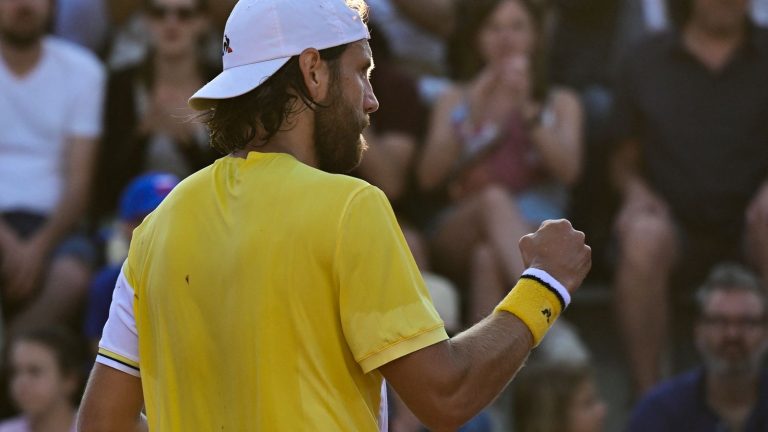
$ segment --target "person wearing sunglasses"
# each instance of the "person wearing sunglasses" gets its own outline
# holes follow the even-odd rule
[[[637,405],[631,418],[628,432],[654,431],[661,432],[687,430],[701,432],[760,432],[768,430],[768,372],[762,367],[768,347],[768,293],[752,273],[736,264],[722,264],[713,270],[708,279],[698,291],[696,299],[699,310],[699,318],[695,328],[695,344],[703,359],[703,366],[674,378],[657,386]]]
[[[191,112],[185,103],[196,89],[216,75],[216,67],[208,62],[202,42],[208,33],[207,2],[203,0],[147,0],[141,12],[150,37],[146,54],[141,61],[113,72],[108,82],[105,134],[96,177],[93,212],[96,219],[103,221],[114,213],[120,193],[132,178],[145,172],[156,171],[168,172],[182,178],[207,165],[216,158],[208,143],[208,132],[202,124],[187,119]]]

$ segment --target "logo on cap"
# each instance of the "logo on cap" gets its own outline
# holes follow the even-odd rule
[[[230,41],[229,37],[225,34],[224,39],[223,46],[222,55],[225,55],[233,52],[233,50],[230,46]]]

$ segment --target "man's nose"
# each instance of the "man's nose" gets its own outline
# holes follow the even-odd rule
[[[379,107],[379,103],[374,93],[370,84],[370,82],[367,87],[367,90],[365,94],[364,101],[364,109],[367,115],[376,112]]]

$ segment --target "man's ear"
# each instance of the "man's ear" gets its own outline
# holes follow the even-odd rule
[[[303,51],[299,56],[299,65],[305,85],[312,99],[316,101],[320,101],[324,100],[328,92],[330,76],[329,70],[327,62],[322,59],[318,50],[313,48],[310,48]]]

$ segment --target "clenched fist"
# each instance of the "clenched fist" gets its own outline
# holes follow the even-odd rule
[[[591,268],[591,248],[585,244],[585,236],[583,232],[574,230],[570,222],[564,219],[545,221],[535,233],[522,237],[519,244],[525,268],[537,268],[545,271],[565,286],[571,294],[579,287]]]

